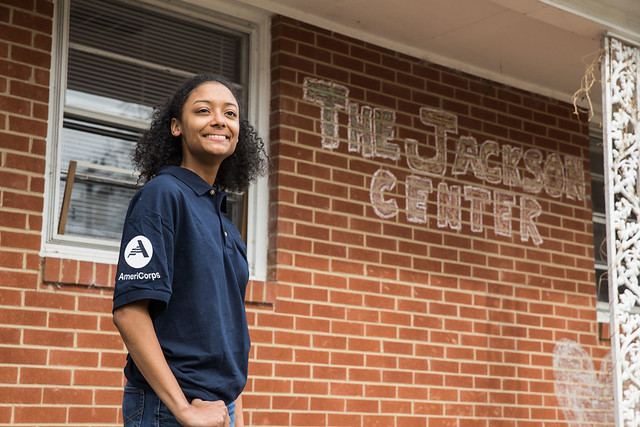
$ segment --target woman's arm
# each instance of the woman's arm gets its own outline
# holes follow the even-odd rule
[[[222,401],[206,402],[196,399],[190,404],[187,400],[170,368],[167,363],[157,338],[149,313],[149,300],[141,300],[119,307],[114,311],[113,320],[122,337],[131,357],[140,371],[154,391],[182,425],[197,426],[229,426],[229,419],[226,407]]]
[[[235,421],[234,426],[237,427],[244,427],[245,425],[244,423],[243,410],[242,395],[239,395],[235,402]]]

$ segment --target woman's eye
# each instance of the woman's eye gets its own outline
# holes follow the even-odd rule
[[[237,117],[237,113],[234,111],[228,111],[227,114],[228,115],[231,117]]]
[[[200,108],[202,109],[199,109],[195,112],[198,113],[208,113],[209,111],[209,110],[205,108]]]

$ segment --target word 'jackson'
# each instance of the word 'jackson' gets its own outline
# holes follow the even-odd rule
[[[474,232],[483,232],[482,216],[488,204],[493,206],[494,234],[510,237],[512,233],[511,216],[513,206],[518,205],[520,213],[520,236],[522,241],[530,240],[538,246],[543,242],[534,220],[541,214],[541,206],[534,197],[520,196],[508,191],[493,190],[471,185],[449,185],[442,181],[435,185],[432,179],[447,176],[447,136],[458,132],[457,116],[445,111],[422,107],[420,111],[420,122],[426,126],[434,129],[436,154],[428,158],[420,153],[420,144],[416,139],[405,138],[403,147],[407,165],[412,174],[405,179],[406,206],[405,211],[407,221],[415,223],[427,223],[427,196],[435,190],[437,197],[437,227],[460,230],[462,225],[462,199],[468,204],[470,228]],[[519,147],[488,140],[480,144],[473,136],[461,136],[456,140],[454,160],[449,169],[452,176],[464,175],[471,171],[476,179],[489,184],[502,184],[511,189],[520,189],[526,193],[537,194],[543,190],[551,197],[560,198],[564,194],[567,198],[582,200],[585,192],[583,165],[580,157],[551,153],[545,156],[540,150],[533,148],[525,150]],[[360,153],[365,158],[379,157],[397,161],[402,153],[400,145],[393,142],[395,133],[395,111],[353,103],[348,101],[348,90],[345,86],[307,77],[304,82],[304,99],[320,105],[322,145],[326,149],[337,149],[340,143],[338,135],[338,112],[342,110],[349,113],[348,140],[348,151]],[[389,170],[382,167],[373,174],[370,187],[370,198],[374,212],[381,218],[394,218],[400,210],[396,198],[385,198],[385,194],[394,191],[398,178]]]

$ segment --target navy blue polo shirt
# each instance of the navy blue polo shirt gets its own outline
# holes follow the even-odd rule
[[[126,304],[143,299],[151,300],[150,311],[157,336],[167,361],[186,397],[207,400],[223,400],[228,404],[236,399],[246,384],[250,343],[244,305],[245,292],[249,277],[245,246],[234,224],[222,215],[225,204],[225,193],[217,191],[196,174],[181,167],[171,166],[162,169],[155,178],[146,183],[131,200],[124,226],[114,293],[114,310]],[[125,370],[126,378],[136,386],[149,389],[149,386],[129,356]]]

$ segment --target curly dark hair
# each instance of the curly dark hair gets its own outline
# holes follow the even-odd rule
[[[155,108],[152,114],[150,127],[144,132],[138,141],[132,156],[133,163],[140,172],[140,181],[145,182],[155,177],[162,167],[171,165],[179,166],[182,160],[182,150],[181,137],[174,137],[171,132],[171,118],[181,118],[185,102],[194,89],[204,83],[211,82],[218,82],[227,87],[239,102],[238,96],[232,85],[219,75],[213,74],[199,74],[186,80],[164,104]],[[234,153],[222,162],[218,171],[214,185],[221,190],[240,192],[248,188],[249,183],[266,173],[268,166],[268,159],[263,141],[247,120],[240,118],[238,140]]]

